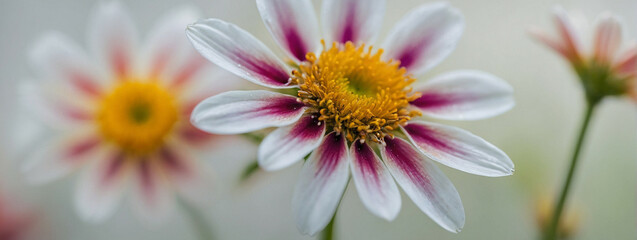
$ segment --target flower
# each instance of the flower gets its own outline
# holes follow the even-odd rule
[[[34,214],[23,211],[16,211],[14,204],[10,203],[6,197],[7,196],[0,196],[0,239],[5,240],[14,240],[31,239],[29,235],[32,235],[34,225],[37,220]]]
[[[466,131],[457,128],[413,119],[421,114],[448,120],[470,120],[486,118],[506,111],[513,106],[512,88],[499,78],[483,72],[463,70],[442,75],[422,84],[412,85],[417,80],[412,76],[424,73],[448,56],[458,41],[464,27],[462,14],[446,3],[425,4],[409,13],[394,27],[381,48],[373,47],[373,41],[380,27],[385,1],[323,0],[322,23],[325,40],[320,41],[314,10],[309,0],[256,0],[259,12],[270,33],[287,54],[287,64],[252,35],[232,24],[216,19],[201,20],[187,27],[187,36],[199,52],[210,61],[254,83],[275,89],[294,89],[296,96],[265,90],[226,92],[206,99],[193,110],[191,122],[203,131],[219,134],[233,134],[249,132],[269,127],[278,127],[261,142],[258,153],[258,162],[265,170],[276,170],[292,165],[311,153],[303,165],[292,203],[298,228],[302,233],[314,235],[326,226],[335,212],[351,175],[363,204],[375,215],[392,221],[400,210],[401,199],[395,180],[419,208],[445,229],[456,233],[463,227],[465,218],[463,206],[454,186],[431,160],[471,173],[488,176],[503,176],[512,174],[514,165],[505,153],[486,141]]]
[[[180,8],[163,18],[152,30],[143,45],[138,46],[136,30],[131,18],[118,2],[100,4],[88,24],[88,42],[94,56],[90,58],[70,39],[57,32],[47,34],[36,43],[30,57],[41,81],[26,84],[23,89],[25,102],[39,118],[56,130],[53,139],[35,148],[23,167],[30,182],[45,183],[82,168],[76,191],[75,199],[78,212],[85,220],[100,221],[110,216],[129,187],[133,187],[133,208],[144,220],[157,221],[169,215],[174,208],[175,192],[190,200],[197,200],[207,190],[205,169],[193,156],[195,150],[210,142],[212,136],[193,127],[188,120],[193,107],[215,91],[209,78],[216,77],[209,74],[213,67],[194,50],[183,35],[185,26],[198,18],[196,12],[188,8]]]
[[[538,28],[531,29],[531,35],[567,59],[578,75],[586,91],[589,100],[597,101],[606,96],[611,96],[628,94],[637,100],[637,91],[635,81],[637,81],[637,45],[633,42],[622,51],[622,28],[617,16],[607,13],[600,14],[597,18],[597,25],[593,38],[593,43],[591,51],[587,52],[587,48],[583,47],[583,41],[575,26],[573,17],[569,16],[563,8],[557,6],[554,10],[554,15],[559,35],[556,39]]]

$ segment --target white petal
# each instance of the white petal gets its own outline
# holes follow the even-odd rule
[[[365,143],[359,141],[355,141],[350,148],[350,154],[352,174],[356,188],[361,200],[370,212],[380,217],[389,221],[394,220],[401,208],[401,198],[397,187],[391,175],[383,163],[374,152],[372,148]]]
[[[378,34],[382,25],[382,20],[385,9],[386,0],[324,0],[322,7],[322,15],[321,17],[324,35],[328,43],[335,42],[345,43],[349,41],[356,43],[362,42],[371,44]]]
[[[325,124],[318,120],[318,116],[310,115],[299,119],[295,124],[277,129],[271,133],[264,139],[259,147],[258,154],[258,161],[260,166],[266,170],[272,171],[284,168],[302,159],[319,145],[325,133],[326,129]]]
[[[99,154],[101,139],[93,134],[86,136],[76,136],[60,139],[55,139],[45,145],[35,149],[27,158],[22,166],[22,170],[25,174],[27,179],[30,183],[37,184],[46,183],[64,176],[81,166],[81,165],[94,158]]]
[[[320,40],[318,30],[318,24],[311,0],[257,0],[257,6],[263,21],[273,37],[276,41],[286,52],[290,57],[299,61],[305,60],[305,55],[310,52],[314,52],[318,49]]]
[[[187,81],[203,67],[208,65],[206,60],[199,54],[194,49],[188,40],[184,35],[185,27],[198,19],[199,14],[197,10],[189,7],[180,7],[167,15],[158,21],[150,32],[142,51],[144,71],[149,77],[156,77],[161,81],[165,81],[167,85],[176,84]]]
[[[138,161],[134,169],[134,179],[133,204],[133,209],[144,221],[155,224],[163,221],[171,215],[174,210],[176,200],[171,187],[167,181],[167,177],[159,163],[158,159],[148,158],[134,159]]]
[[[76,207],[80,216],[86,221],[97,222],[103,221],[112,215],[116,208],[119,204],[127,185],[130,174],[130,159],[126,159],[124,153],[114,152],[104,158],[99,159],[88,166],[81,174],[79,178],[75,198]]]
[[[337,135],[334,131],[331,134],[327,135],[321,144],[304,164],[300,173],[300,177],[297,183],[292,201],[292,205],[299,231],[304,234],[314,235],[323,229],[329,222],[332,218],[339,204],[349,179],[348,168],[348,157],[347,142],[343,135]]]
[[[600,15],[598,19],[597,27],[595,35],[594,53],[597,60],[603,63],[609,63],[615,59],[616,54],[620,47],[622,42],[622,28],[620,23],[618,19],[612,15],[608,13]]]
[[[421,109],[424,114],[441,119],[454,120],[473,120],[482,119],[498,115],[509,110],[515,105],[513,95],[513,88],[507,83],[501,79],[490,74],[478,71],[462,70],[448,73],[438,76],[433,79],[426,82],[421,87],[415,87],[416,91],[420,91],[423,95],[418,99],[410,103]]]
[[[191,120],[192,124],[204,131],[219,134],[232,134],[249,132],[269,127],[285,126],[293,123],[297,121],[305,111],[306,107],[293,96],[262,90],[257,90],[253,91],[233,91],[227,92],[208,98],[195,107],[192,113]]]
[[[216,19],[205,19],[188,26],[186,32],[189,39],[197,51],[207,59],[225,69],[247,80],[263,86],[275,88],[289,88],[290,72],[285,64],[279,59],[261,42],[244,30],[232,24]]]
[[[449,179],[428,159],[405,140],[398,138],[392,139],[386,136],[385,140],[386,146],[381,148],[381,154],[388,168],[392,175],[405,192],[414,202],[419,208],[437,223],[448,231],[455,232],[459,232],[463,226],[465,221],[465,214],[459,194]]]
[[[76,128],[79,126],[89,124],[94,118],[94,112],[90,106],[95,102],[84,99],[76,93],[51,83],[43,83],[25,82],[19,86],[19,97],[25,109],[37,117],[37,120],[49,127],[56,129],[61,129]]]
[[[386,51],[385,58],[400,61],[401,66],[407,68],[408,71],[417,75],[421,74],[435,66],[447,57],[455,47],[461,36],[464,28],[464,19],[460,12],[445,2],[437,2],[435,3],[425,4],[414,10],[409,13],[396,24],[388,36],[383,46]]]
[[[101,3],[98,7],[96,12],[89,21],[88,38],[88,43],[90,48],[98,59],[100,66],[108,66],[105,70],[113,74],[109,77],[116,78],[121,78],[129,76],[133,71],[135,61],[134,57],[138,42],[138,32],[130,15],[118,1],[112,1],[107,3]]]
[[[105,81],[97,75],[94,67],[91,62],[80,47],[73,41],[60,33],[54,32],[50,32],[39,39],[31,51],[29,56],[31,61],[38,73],[40,79],[47,80],[59,85],[60,84],[73,89],[84,94],[85,96],[96,97],[100,95]]]
[[[200,162],[192,154],[193,150],[187,147],[189,146],[171,144],[171,147],[166,147],[160,151],[158,160],[160,160],[161,166],[169,177],[171,183],[173,183],[177,190],[185,199],[202,206],[208,201],[211,200],[211,173],[206,165]]]
[[[413,144],[424,154],[434,160],[453,168],[470,173],[480,175],[494,177],[512,175],[514,170],[514,164],[506,154],[495,146],[481,138],[467,131],[457,128],[433,123],[417,122],[409,122],[403,129]]]

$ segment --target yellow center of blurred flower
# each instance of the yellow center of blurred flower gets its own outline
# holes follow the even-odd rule
[[[418,98],[419,94],[413,94],[410,85],[415,81],[398,62],[381,60],[382,48],[374,52],[372,46],[368,48],[364,45],[357,47],[350,42],[344,45],[332,44],[331,48],[327,49],[323,41],[324,50],[318,58],[313,52],[306,55],[307,61],[299,66],[299,71],[294,71],[293,82],[299,84],[300,89],[298,95],[302,100],[311,107],[310,111],[320,115],[320,119],[335,131],[345,133],[348,140],[352,141],[358,138],[379,142],[387,135],[414,116],[420,115],[419,111],[411,111],[407,109],[410,102]]]
[[[97,120],[99,128],[104,138],[114,143],[127,153],[135,155],[144,155],[155,150],[163,144],[165,137],[171,132],[173,125],[178,121],[178,110],[173,96],[165,89],[156,83],[152,82],[142,82],[129,80],[122,83],[112,90],[109,94],[105,96],[101,103]]]

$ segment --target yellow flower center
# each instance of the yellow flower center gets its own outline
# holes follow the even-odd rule
[[[129,81],[120,84],[109,93],[101,102],[100,108],[98,113],[97,122],[100,131],[105,139],[114,143],[127,153],[134,155],[145,155],[155,150],[162,145],[166,136],[170,133],[173,126],[178,121],[178,110],[173,96],[165,89],[156,83],[152,82]]]
[[[293,71],[293,83],[299,84],[299,89],[298,95],[302,101],[311,107],[309,111],[320,116],[319,118],[335,131],[344,133],[349,141],[353,141],[358,138],[377,142],[381,142],[385,135],[391,136],[391,132],[407,122],[412,117],[420,115],[419,111],[411,111],[407,109],[410,102],[418,98],[419,94],[413,93],[410,85],[415,81],[398,62],[381,60],[382,48],[374,52],[372,47],[366,48],[365,44],[358,47],[349,42],[344,45],[334,43],[328,50],[323,42],[324,50],[317,59],[315,53],[309,53],[306,57],[307,61],[300,65],[298,71]]]

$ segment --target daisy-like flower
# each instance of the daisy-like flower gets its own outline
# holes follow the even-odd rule
[[[100,4],[89,22],[87,41],[94,57],[89,58],[73,41],[58,33],[47,34],[37,42],[31,54],[32,60],[40,81],[25,85],[24,100],[42,120],[55,130],[55,138],[35,149],[23,167],[30,181],[37,183],[49,182],[82,167],[83,169],[78,181],[75,198],[78,213],[86,220],[97,221],[105,219],[112,213],[128,189],[132,189],[134,211],[149,220],[160,220],[173,210],[176,192],[187,199],[197,200],[206,189],[204,168],[193,156],[195,150],[210,140],[212,136],[193,127],[188,120],[191,112],[198,102],[211,95],[210,78],[211,65],[193,49],[183,34],[186,25],[197,19],[197,13],[187,8],[179,9],[162,19],[151,31],[143,45],[138,45],[137,31],[131,18],[118,2]]]
[[[553,12],[559,35],[553,38],[550,34],[536,28],[531,30],[531,34],[537,39],[564,57],[572,66],[583,84],[589,100],[597,101],[606,96],[614,96],[627,94],[637,100],[637,83],[637,45],[634,41],[623,46],[622,28],[617,16],[607,13],[600,14],[597,18],[595,31],[593,35],[591,50],[583,45],[589,41],[584,41],[587,24],[582,20],[578,26],[571,15],[570,17],[562,7],[556,7]]]
[[[206,99],[195,108],[190,122],[206,132],[220,134],[238,134],[270,127],[278,127],[261,142],[258,154],[259,165],[266,170],[276,170],[292,165],[310,154],[304,163],[292,202],[298,228],[302,233],[314,235],[326,226],[334,214],[351,175],[363,204],[375,215],[393,221],[401,207],[401,199],[396,181],[422,211],[447,230],[457,232],[463,227],[465,219],[464,210],[459,195],[452,183],[431,160],[471,173],[488,176],[503,176],[512,174],[514,165],[505,153],[486,141],[466,131],[456,128],[413,119],[421,114],[442,119],[457,120],[481,119],[502,113],[513,107],[512,88],[497,77],[479,71],[457,71],[442,75],[422,84],[415,84],[414,76],[424,73],[447,57],[458,41],[464,27],[462,14],[446,3],[434,3],[421,6],[406,15],[393,29],[380,48],[374,47],[373,42],[381,26],[385,1],[339,0],[323,0],[322,23],[325,40],[321,41],[312,3],[308,0],[256,0],[259,12],[270,33],[287,54],[288,59],[282,60],[252,35],[232,24],[216,19],[201,20],[187,27],[187,35],[197,50],[210,61],[254,83],[276,89],[293,89],[297,94],[291,95],[270,91],[231,91]]]

